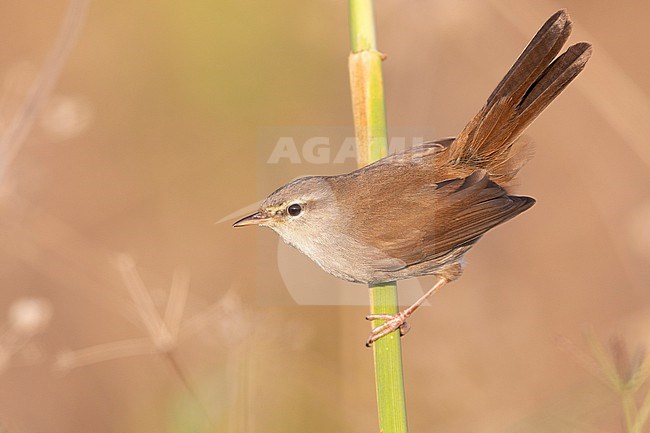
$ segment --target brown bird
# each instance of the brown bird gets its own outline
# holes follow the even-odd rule
[[[487,100],[485,105],[456,137],[422,144],[349,173],[333,176],[316,176],[300,178],[276,190],[262,204],[259,211],[236,222],[234,226],[258,225],[269,227],[279,234],[284,241],[301,251],[332,275],[353,282],[373,284],[426,275],[438,276],[434,286],[412,306],[396,315],[370,315],[368,319],[386,319],[385,323],[372,331],[367,344],[399,328],[404,333],[408,330],[406,319],[430,296],[446,283],[460,277],[464,254],[489,230],[530,208],[535,202],[534,198],[509,195],[506,188],[531,155],[526,145],[517,140],[526,128],[569,83],[582,71],[592,52],[591,45],[582,41],[555,58],[568,38],[573,26],[565,10],[554,14],[541,28]]]

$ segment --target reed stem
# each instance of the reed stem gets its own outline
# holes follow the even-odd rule
[[[349,59],[350,78],[354,119],[357,142],[357,161],[360,168],[384,157],[388,152],[383,84],[381,63],[384,57],[377,49],[376,42],[372,0],[349,0],[351,39],[352,52]],[[400,337],[398,330],[376,341],[373,345],[379,424],[380,433],[404,433],[408,431],[407,422]],[[398,314],[397,283],[385,283],[369,286],[371,314]],[[380,325],[382,321],[372,321],[372,327]]]

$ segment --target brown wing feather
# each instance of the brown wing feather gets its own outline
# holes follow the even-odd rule
[[[413,182],[403,183],[405,189],[398,194],[381,191],[390,186],[379,176],[372,175],[379,170],[369,170],[362,180],[364,184],[359,190],[367,190],[370,194],[356,197],[355,208],[358,213],[350,222],[349,228],[360,242],[382,252],[385,257],[392,259],[391,271],[447,255],[457,248],[472,244],[486,232],[531,207],[535,201],[528,197],[508,196],[505,190],[489,179],[485,171],[478,171],[466,178],[449,180],[437,184],[420,181],[426,177],[407,169],[402,174],[413,178]],[[372,227],[384,227],[380,232],[370,231]],[[385,202],[387,197],[391,197],[392,203]],[[376,217],[382,221],[373,221]]]
[[[452,180],[438,186],[433,194],[423,193],[419,199],[424,212],[420,219],[421,232],[416,234],[420,238],[419,245],[413,249],[413,244],[397,239],[387,240],[384,251],[391,257],[399,258],[408,266],[447,255],[456,248],[474,243],[490,229],[512,218],[532,206],[536,200],[528,197],[508,196],[504,189],[488,179],[484,172],[476,172],[467,178]],[[431,219],[429,224],[423,223],[421,219]]]

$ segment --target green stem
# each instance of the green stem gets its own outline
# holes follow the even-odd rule
[[[373,345],[378,412],[380,432],[385,433],[404,433],[408,432],[401,348],[400,335],[399,330],[377,340]],[[369,287],[372,314],[397,314],[398,308],[397,287],[395,283],[387,283]],[[372,326],[379,326],[383,321],[373,321]]]
[[[357,142],[357,158],[359,166],[364,166],[386,156],[388,151],[386,127],[386,121],[381,63],[384,57],[376,48],[376,44],[372,0],[349,0],[352,51],[349,62],[353,109]],[[374,342],[373,349],[380,432],[385,433],[408,433],[407,423],[400,336],[398,330]],[[395,282],[369,286],[371,314],[398,314],[397,286]],[[372,326],[379,326],[382,321],[373,321]]]
[[[639,409],[635,422],[633,432],[642,432],[644,427],[647,420],[650,415],[650,391],[648,391]]]
[[[626,433],[641,433],[636,431],[635,427],[636,411],[636,405],[634,399],[634,395],[628,390],[624,389],[622,393],[622,399],[626,428]]]

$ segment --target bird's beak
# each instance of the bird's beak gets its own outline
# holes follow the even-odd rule
[[[259,212],[252,214],[241,219],[237,221],[233,224],[233,227],[239,227],[253,225],[257,225],[262,224],[270,220],[270,218],[263,215]]]

